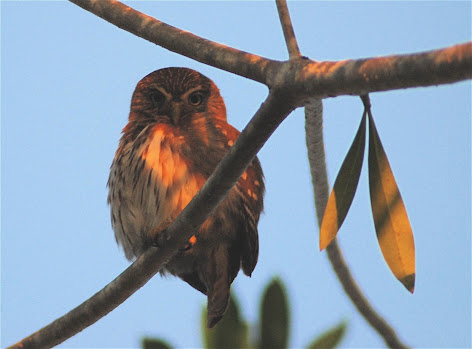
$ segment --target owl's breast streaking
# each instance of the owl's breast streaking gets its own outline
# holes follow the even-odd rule
[[[150,130],[143,130],[144,142],[139,139],[132,143],[123,144],[123,151],[118,153],[111,167],[109,200],[111,207],[112,225],[117,240],[123,247],[127,259],[132,259],[140,255],[151,243],[151,233],[164,224],[171,222],[190,201],[195,195],[206,180],[202,174],[189,168],[190,164],[184,153],[188,149],[181,149],[185,138],[168,125],[158,124],[149,126]],[[120,164],[128,163],[135,171],[126,172]],[[119,196],[119,200],[113,199]]]

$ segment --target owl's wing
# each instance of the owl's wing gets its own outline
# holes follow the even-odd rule
[[[239,214],[242,215],[242,231],[240,232],[241,246],[241,266],[243,271],[246,275],[250,276],[254,269],[257,263],[259,250],[258,233],[257,225],[263,208],[264,182],[263,175],[259,160],[256,157],[237,183],[237,189],[240,199],[240,210]]]
[[[250,277],[257,263],[259,250],[258,233],[257,227],[260,215],[263,209],[263,196],[265,191],[263,171],[257,156],[243,174],[234,189],[238,197],[238,203],[237,208],[241,224],[239,236],[241,247],[241,265],[243,272]],[[228,140],[227,144],[228,150],[239,136],[240,132],[230,125],[226,123],[226,136]]]

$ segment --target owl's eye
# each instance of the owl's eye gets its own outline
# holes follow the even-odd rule
[[[159,91],[155,90],[151,92],[150,96],[149,96],[151,101],[155,107],[161,107],[164,103],[166,99],[165,96]]]
[[[191,105],[196,106],[200,105],[203,101],[204,99],[204,95],[200,92],[197,91],[189,95],[188,100],[188,101]]]

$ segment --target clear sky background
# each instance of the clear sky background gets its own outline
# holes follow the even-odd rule
[[[118,28],[68,2],[37,2],[1,1],[1,347],[9,345],[58,318],[98,291],[129,265],[114,240],[106,202],[109,167],[128,115],[130,98],[137,82],[150,71],[169,66],[189,66],[212,78],[220,88],[227,105],[229,122],[241,130],[267,95],[266,86],[196,62],[167,51]],[[415,234],[417,266],[416,292],[411,296],[389,271],[378,247],[370,209],[366,162],[353,205],[339,235],[340,243],[355,276],[377,310],[394,326],[402,340],[415,347],[471,347],[471,85],[469,81],[450,85],[371,94],[375,121],[404,199]],[[292,312],[290,347],[305,347],[315,335],[345,319],[350,322],[343,347],[380,347],[384,344],[375,332],[367,325],[344,294],[323,252],[317,250],[318,235],[304,137],[304,110],[298,109],[283,123],[259,153],[266,179],[265,213],[259,225],[260,259],[251,280],[240,273],[233,286],[247,320],[256,323],[260,296],[266,284],[277,274],[286,283]],[[318,60],[337,60],[424,51],[471,40],[471,5],[469,1],[355,2],[289,2],[289,6],[302,54]],[[178,347],[201,347],[199,318],[206,298],[181,280],[156,276],[115,311],[60,346],[64,348],[137,348],[143,335],[160,336]],[[132,6],[167,23],[221,43],[281,61],[288,57],[274,2],[132,2]],[[339,97],[325,101],[325,131],[329,178],[333,182],[357,128],[363,109],[358,97]]]

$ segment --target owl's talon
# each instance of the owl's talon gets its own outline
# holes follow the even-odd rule
[[[165,244],[165,240],[169,239],[168,238],[168,237],[165,230],[153,235],[155,236],[153,237],[151,241],[151,246],[155,247],[160,248]]]
[[[185,247],[181,249],[179,249],[179,252],[184,252],[190,250],[192,247],[192,245],[187,243]]]
[[[158,237],[155,238],[151,240],[151,245],[152,247],[161,248],[161,243],[160,245],[159,241]]]
[[[158,239],[154,239],[152,240],[151,241],[151,246],[156,248],[160,248],[161,247],[158,241],[156,240]]]

